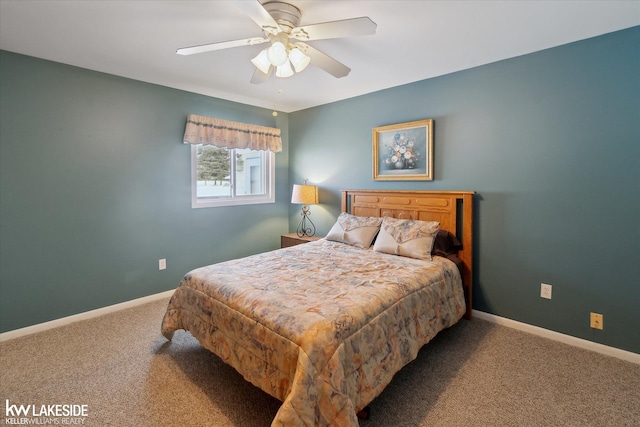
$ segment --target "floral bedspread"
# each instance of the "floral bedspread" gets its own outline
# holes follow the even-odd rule
[[[283,402],[272,425],[301,426],[358,426],[356,412],[372,401],[386,386],[398,370],[416,357],[419,349],[440,331],[456,323],[466,311],[460,275],[454,262],[435,256],[431,262],[376,252],[322,239],[318,241],[195,269],[186,274],[171,299],[162,323],[162,334],[170,340],[177,329],[188,330],[203,346],[217,355],[243,375],[245,379]]]

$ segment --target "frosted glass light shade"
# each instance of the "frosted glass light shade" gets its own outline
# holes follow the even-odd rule
[[[251,62],[263,73],[268,75],[272,66],[276,67],[276,76],[281,78],[293,76],[294,72],[294,67],[296,72],[300,72],[306,68],[312,59],[304,53],[301,49],[291,46],[286,46],[282,41],[274,41],[270,47],[261,51]]]
[[[276,76],[279,77],[288,77],[293,76],[294,72],[291,66],[291,64],[288,59],[284,64],[277,67],[276,70]]]
[[[287,52],[286,48],[282,42],[276,41],[272,45],[267,52],[269,61],[276,66],[280,66],[284,64],[288,59]]]
[[[251,61],[257,68],[265,74],[268,74],[271,66],[268,56],[267,49],[264,49],[254,58]]]
[[[310,62],[311,58],[306,55],[298,48],[293,48],[289,53],[289,59],[295,69],[298,73],[305,69]]]

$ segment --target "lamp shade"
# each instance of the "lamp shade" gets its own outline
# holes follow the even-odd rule
[[[271,64],[268,57],[267,49],[264,49],[254,58],[251,61],[257,68],[265,74],[268,74],[271,66]]]
[[[289,60],[287,60],[283,65],[277,66],[276,71],[276,75],[277,77],[281,77],[283,78],[292,76],[294,73],[293,69],[291,68],[291,64]]]
[[[318,204],[318,191],[317,186],[309,185],[294,185],[293,188],[291,203],[308,205],[311,204]]]
[[[284,44],[279,41],[275,41],[272,45],[267,51],[269,61],[276,66],[280,66],[284,64],[288,59],[287,50]]]
[[[306,55],[297,47],[290,50],[289,55],[289,59],[294,67],[296,72],[300,72],[305,69],[308,64],[309,64],[311,59]]]

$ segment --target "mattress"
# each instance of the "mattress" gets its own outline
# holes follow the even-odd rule
[[[178,329],[188,330],[200,343],[238,371],[245,379],[283,402],[271,425],[304,426],[320,425],[357,426],[356,412],[371,402],[392,379],[394,374],[417,356],[418,350],[440,331],[456,323],[465,313],[464,293],[458,267],[448,259],[436,256],[430,261],[385,254],[323,239],[317,241],[199,268],[186,274],[171,299],[162,323],[162,334],[170,340]]]

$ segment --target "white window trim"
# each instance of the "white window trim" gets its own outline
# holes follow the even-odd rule
[[[275,153],[271,151],[265,151],[265,171],[267,171],[265,178],[265,187],[266,191],[264,195],[232,195],[229,197],[219,197],[197,198],[197,144],[191,144],[191,180],[192,208],[201,208],[227,206],[275,203]],[[235,176],[235,162],[231,162],[231,176]]]

